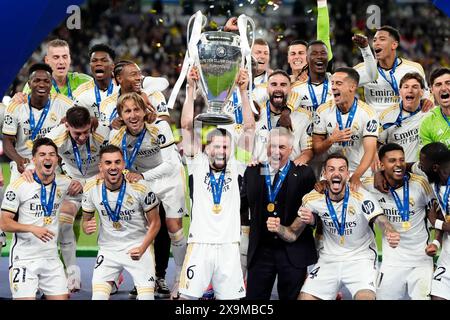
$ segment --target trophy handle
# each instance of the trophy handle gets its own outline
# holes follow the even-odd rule
[[[255,26],[254,21],[250,18],[243,14],[238,17],[238,23],[237,21],[241,42],[241,54],[242,52],[241,68],[244,68],[246,66],[249,76],[249,88],[253,88],[252,70],[251,65],[252,65],[251,48],[253,45],[255,37]],[[249,102],[252,110],[254,114],[259,114],[253,103],[252,95],[249,93]],[[251,40],[252,46],[249,45],[248,37],[247,33],[248,25],[250,25],[250,30]]]

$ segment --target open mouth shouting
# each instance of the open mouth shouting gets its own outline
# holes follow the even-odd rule
[[[270,98],[271,101],[274,106],[279,107],[284,105],[285,103],[286,97],[283,91],[276,91],[274,92],[273,92]]]
[[[99,66],[94,69],[95,78],[99,80],[103,79],[105,76],[105,72],[104,68]]]
[[[404,169],[400,167],[395,167],[393,170],[393,175],[395,179],[402,179],[404,174]]]
[[[329,182],[330,191],[335,194],[340,193],[342,190],[343,183],[343,179],[341,176],[337,175],[332,177],[330,183]]]
[[[440,104],[442,105],[446,105],[446,106],[450,104],[450,93],[448,92],[444,92],[442,93],[441,93],[439,97],[440,97],[440,102],[441,100]]]
[[[377,47],[379,48],[374,48],[375,56],[377,59],[378,59],[383,50],[384,49]]]
[[[326,65],[325,61],[321,60],[318,60],[314,62],[314,65],[317,72],[325,72],[326,70]]]

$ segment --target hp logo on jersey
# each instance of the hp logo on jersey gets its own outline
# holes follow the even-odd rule
[[[365,214],[369,215],[374,212],[375,208],[374,203],[370,200],[365,200],[362,205],[362,209]]]

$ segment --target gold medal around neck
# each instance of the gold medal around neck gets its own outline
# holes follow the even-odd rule
[[[268,213],[269,212],[273,212],[275,209],[275,204],[273,203],[269,203],[267,206]]]
[[[340,236],[340,241],[339,242],[341,246],[343,246],[345,241],[344,240],[344,236],[342,236],[344,235]]]
[[[33,141],[31,140],[27,140],[26,143],[25,143],[28,149],[32,150],[33,146]]]
[[[52,222],[52,218],[50,217],[44,217],[44,224],[46,225],[50,225]]]
[[[402,224],[403,229],[406,231],[410,229],[411,227],[411,223],[408,221],[403,221]]]
[[[235,124],[235,129],[238,133],[239,132],[242,130],[242,124]]]
[[[216,214],[220,213],[220,212],[222,209],[221,205],[219,204],[214,204],[212,208],[212,211]]]
[[[446,222],[450,223],[450,215],[446,215],[445,220],[446,218]]]
[[[122,227],[121,223],[117,221],[115,222],[113,222],[113,227],[117,230],[121,229]]]

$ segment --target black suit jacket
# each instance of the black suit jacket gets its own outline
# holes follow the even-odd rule
[[[256,250],[261,244],[262,231],[266,228],[266,222],[269,215],[266,209],[268,203],[267,192],[264,177],[261,173],[262,165],[252,167],[248,167],[245,172],[242,187],[242,205],[245,213],[245,207],[249,207],[251,212],[250,229],[248,253],[248,266],[250,269]],[[315,182],[315,177],[312,169],[308,166],[295,166],[292,162],[290,169],[276,198],[276,211],[280,213],[281,224],[285,226],[290,226],[297,216],[298,210],[302,203],[302,197],[313,189]],[[317,254],[313,237],[312,228],[307,226],[297,240],[291,243],[279,239],[279,242],[286,251],[290,261],[295,267],[300,268],[313,264],[317,261]]]

